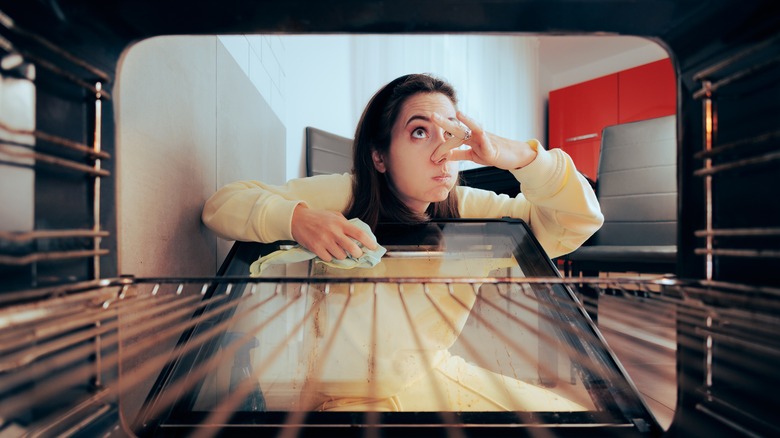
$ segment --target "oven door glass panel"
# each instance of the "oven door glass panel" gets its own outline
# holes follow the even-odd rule
[[[226,327],[206,346],[175,360],[148,397],[147,404],[174,396],[177,400],[159,422],[161,428],[228,421],[248,428],[319,423],[352,424],[367,420],[343,413],[383,412],[371,421],[380,424],[430,422],[502,425],[533,424],[632,427],[655,422],[570,289],[562,282],[532,280],[560,276],[524,223],[516,220],[457,220],[414,226],[383,224],[377,230],[378,241],[389,251],[375,268],[337,269],[313,260],[269,267],[258,282],[237,282],[213,291],[236,303],[233,310],[196,327],[190,338],[215,327]],[[291,246],[290,241],[273,244],[237,244],[220,271],[225,276],[246,276],[257,257]],[[166,383],[185,376],[197,376],[193,389],[172,395]],[[219,357],[219,365],[204,374],[197,366]]]

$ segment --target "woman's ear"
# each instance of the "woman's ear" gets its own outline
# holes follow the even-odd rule
[[[372,158],[374,166],[377,171],[381,173],[385,173],[386,172],[386,168],[383,157],[382,156],[378,151],[374,150],[372,152]]]

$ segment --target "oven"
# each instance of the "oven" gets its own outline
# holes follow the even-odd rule
[[[587,1],[320,2],[180,2],[57,0],[45,2],[0,2],[0,111],[0,192],[3,204],[0,245],[0,436],[341,435],[501,436],[532,435],[777,435],[780,348],[775,335],[780,327],[780,206],[772,192],[779,179],[780,9],[774,2]],[[669,49],[677,73],[678,243],[677,277],[658,279],[560,276],[523,224],[515,221],[445,221],[410,230],[386,223],[377,235],[398,268],[374,277],[330,272],[320,265],[304,263],[250,278],[245,268],[261,255],[292,244],[235,244],[216,277],[118,275],[120,218],[140,211],[118,211],[115,76],[125,50],[131,43],[158,35],[254,33],[420,33],[617,34],[650,37]],[[647,309],[675,308],[677,403],[670,429],[663,431],[637,392],[635,385],[581,304],[583,290],[620,294]],[[533,391],[536,407],[522,406],[507,388]],[[408,389],[407,399],[389,397],[393,385]]]

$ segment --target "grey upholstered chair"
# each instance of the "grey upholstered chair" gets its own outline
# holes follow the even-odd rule
[[[601,272],[625,272],[675,274],[677,257],[677,162],[676,121],[675,115],[607,127],[603,130],[599,173],[596,190],[605,220],[604,225],[588,243],[565,258],[573,275],[594,276]]]
[[[306,150],[307,176],[311,176],[323,174],[341,173],[350,172],[352,165],[352,139],[340,136],[326,131],[311,127],[306,127],[305,131],[306,137]]]

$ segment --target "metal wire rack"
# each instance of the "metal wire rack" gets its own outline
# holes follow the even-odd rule
[[[0,67],[5,111],[0,117],[0,168],[4,173],[3,200],[14,204],[5,215],[0,234],[0,291],[98,278],[106,267],[106,258],[110,253],[103,240],[110,239],[112,234],[107,228],[101,201],[107,197],[112,198],[110,181],[107,194],[104,180],[112,175],[111,153],[106,150],[103,131],[106,117],[111,118],[111,75],[72,52],[18,23],[4,11],[0,11],[0,55],[4,61]],[[61,111],[62,115],[43,122],[38,111]],[[49,200],[35,205],[34,200],[43,198]],[[108,137],[107,142],[111,146],[114,140]],[[67,208],[56,201],[67,203]]]
[[[99,425],[102,418],[119,417],[122,429],[113,431],[120,435],[155,435],[188,432],[209,436],[228,426],[290,436],[307,429],[335,425],[325,411],[347,410],[354,413],[342,427],[410,429],[429,423],[442,425],[455,437],[460,429],[539,427],[637,428],[646,433],[653,432],[652,419],[641,418],[642,407],[631,404],[632,381],[621,387],[623,370],[608,348],[605,356],[594,347],[604,342],[597,330],[582,330],[584,308],[576,296],[581,287],[591,287],[654,304],[674,304],[679,320],[693,328],[681,331],[680,343],[702,335],[709,341],[696,345],[708,359],[701,392],[734,360],[737,365],[741,358],[720,352],[717,366],[710,359],[717,349],[739,350],[741,354],[780,356],[775,334],[780,325],[778,290],[710,282],[669,279],[537,278],[424,278],[227,278],[118,278],[2,295],[0,381],[2,426],[34,436],[71,435]],[[392,398],[390,386],[403,384],[384,377],[394,362],[385,362],[396,350],[437,352],[410,356],[408,369],[438,370],[437,377],[421,378],[415,386],[424,388],[425,402],[412,387],[411,397]],[[479,368],[490,378],[473,378],[484,386],[468,389],[468,377],[460,381],[465,390],[444,385],[467,366],[466,374]],[[490,384],[535,391],[533,399],[520,400]],[[378,411],[408,409],[418,416],[392,416]],[[474,400],[451,402],[454,393],[472,395]],[[411,344],[393,349],[387,345],[402,338]],[[393,306],[403,318],[382,318]],[[343,346],[337,339],[348,333],[354,338]],[[430,320],[447,323],[431,332]],[[363,341],[372,342],[367,348],[354,350]],[[334,391],[351,385],[351,393]],[[739,413],[739,406],[725,406]]]

